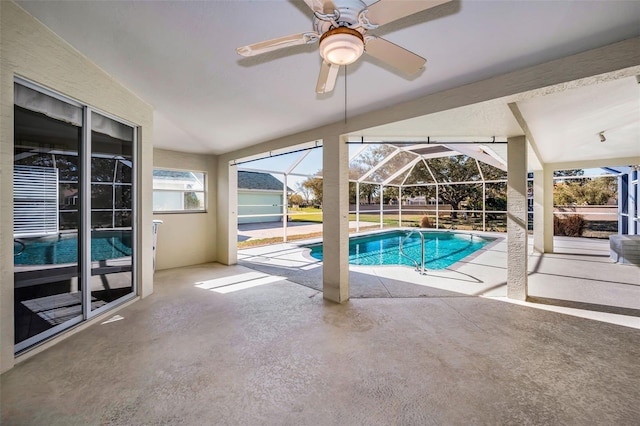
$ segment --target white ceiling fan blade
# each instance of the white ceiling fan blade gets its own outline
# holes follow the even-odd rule
[[[312,11],[321,13],[325,14],[332,13],[336,9],[333,1],[329,0],[304,0],[305,2]]]
[[[371,23],[379,25],[383,25],[402,18],[442,4],[452,0],[380,0],[368,7],[367,16]]]
[[[329,93],[334,89],[340,67],[339,65],[331,64],[323,60],[316,88],[316,93],[320,94],[325,93]]]
[[[367,37],[365,48],[365,52],[369,55],[393,67],[407,75],[413,75],[425,66],[426,59],[382,38],[376,37]]]
[[[297,45],[310,44],[315,42],[319,39],[319,35],[314,32],[304,32],[306,33],[295,34],[257,43],[242,47],[236,49],[238,54],[242,56],[248,57]]]

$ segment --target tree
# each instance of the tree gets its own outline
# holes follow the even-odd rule
[[[197,196],[195,192],[185,192],[184,195],[184,208],[188,210],[198,209],[200,206],[200,200]]]
[[[323,194],[323,179],[319,177],[311,177],[302,182],[302,186],[307,189],[312,193],[315,200],[317,204],[322,204]]]
[[[559,182],[554,185],[554,205],[606,205],[610,199],[615,198],[617,194],[616,178],[612,177],[602,177],[600,178],[586,178],[577,180],[570,180]]]
[[[582,185],[582,202],[588,205],[607,205],[611,199],[617,198],[617,178],[613,177],[603,177],[601,178],[590,179]]]
[[[383,202],[384,204],[388,204],[393,200],[398,200],[399,193],[398,191],[398,187],[393,187],[389,186],[384,188],[383,197]]]
[[[379,145],[371,146],[358,156],[356,160],[352,161],[350,165],[350,169],[358,166],[366,170],[368,170],[372,168],[397,150],[395,147],[388,145],[383,144]]]
[[[567,170],[558,170],[554,171],[554,177],[558,177],[577,176],[583,176],[584,174],[584,170],[582,169],[571,169]]]
[[[384,159],[383,152],[378,150],[373,150],[374,152],[362,158],[359,158],[360,161],[352,161],[349,166],[349,178],[352,180],[357,180],[373,167],[370,163],[376,164],[376,161],[380,161]],[[363,198],[367,199],[367,204],[371,204],[373,199],[377,194],[379,189],[379,185],[368,183],[359,183],[359,190],[360,192],[359,197],[356,193],[356,186],[356,184],[350,185],[350,199],[355,204]]]
[[[439,197],[451,206],[453,210],[451,217],[457,219],[457,212],[454,211],[460,209],[460,203],[467,200],[477,194],[477,189],[475,185],[457,184],[450,183],[478,181],[481,177],[475,159],[462,155],[427,159],[427,163],[438,183],[440,183],[439,190]]]
[[[300,194],[292,194],[289,198],[289,205],[291,206],[295,205],[299,206],[303,204],[304,203],[304,199],[303,198]]]
[[[494,211],[507,211],[507,199],[506,194],[507,190],[507,186],[506,182],[501,182],[497,183],[486,183],[486,193],[485,206],[487,210]]]
[[[471,157],[460,155],[427,159],[428,169],[421,161],[414,166],[406,180],[411,186],[404,187],[401,195],[396,187],[385,186],[383,194],[379,194],[380,184],[362,182],[358,185],[360,194],[356,194],[356,182],[384,160],[385,162],[365,179],[373,182],[385,180],[404,167],[415,158],[415,154],[401,151],[396,147],[388,145],[379,145],[366,150],[349,164],[349,200],[354,204],[364,198],[370,204],[380,195],[386,203],[401,196],[424,196],[428,199],[436,196],[434,176],[438,184],[438,198],[452,206],[452,218],[456,218],[463,202],[471,209],[480,209],[483,203],[481,186],[482,178],[491,181],[500,181],[506,179],[506,172],[488,164],[479,162]],[[506,186],[499,183],[488,183],[486,187],[486,203],[495,210],[506,210]],[[406,174],[396,177],[396,183],[404,178]],[[310,188],[314,185],[307,180],[305,185]],[[389,155],[394,156],[385,161]]]
[[[363,197],[367,200],[367,204],[372,204],[374,197],[378,196],[379,189],[379,185],[363,183],[361,183],[360,186],[360,193],[361,197]]]
[[[312,193],[309,188],[305,187],[303,184],[303,182],[299,182],[296,186],[296,192],[300,194],[304,199],[304,204],[308,205],[310,204],[310,200]]]

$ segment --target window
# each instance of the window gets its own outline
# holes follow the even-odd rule
[[[153,208],[154,212],[202,212],[206,211],[206,173],[202,172],[164,169],[154,169],[153,174]]]

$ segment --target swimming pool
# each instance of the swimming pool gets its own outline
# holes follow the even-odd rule
[[[414,266],[420,263],[422,241],[418,232],[421,232],[424,238],[425,269],[443,269],[448,267],[480,249],[494,240],[494,238],[465,233],[434,231],[414,231],[407,239],[407,235],[412,231],[400,230],[370,235],[349,238],[349,263],[353,265],[363,265],[367,266],[382,265],[401,265]],[[310,254],[314,259],[323,260],[322,243],[306,246],[312,250]],[[400,251],[400,243],[402,242],[404,257]]]
[[[19,243],[14,241],[14,265],[38,265],[57,264],[78,263],[78,246],[77,233],[68,235],[27,239],[21,239]],[[91,261],[106,260],[131,256],[131,231],[93,231],[91,241]],[[24,249],[20,243],[24,245]]]

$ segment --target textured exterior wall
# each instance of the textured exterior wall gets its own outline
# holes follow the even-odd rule
[[[528,219],[527,188],[527,146],[525,136],[508,138],[508,151],[507,156],[508,172],[507,195],[507,245],[508,249],[507,258],[507,297],[526,301],[527,293],[528,265],[528,246],[527,223]]]
[[[13,86],[16,75],[86,104],[122,118],[139,126],[139,138],[138,177],[140,184],[138,195],[138,228],[140,247],[152,247],[151,185],[153,108],[137,97],[14,3],[9,1],[1,1],[0,6],[0,196],[1,202],[0,213],[0,371],[5,371],[14,365],[13,272],[12,238],[13,234],[13,208],[12,181],[13,159]],[[153,291],[152,254],[150,250],[138,250],[138,268],[137,275],[139,294],[144,297]],[[53,339],[53,343],[70,334]]]
[[[325,299],[339,303],[343,303],[349,300],[349,266],[348,261],[349,247],[349,212],[348,162],[349,156],[348,147],[344,140],[337,136],[324,138],[323,153],[323,209],[324,213],[323,218],[323,295]]]
[[[212,155],[193,154],[157,149],[154,152],[154,167],[183,170],[204,171],[207,176],[206,188],[207,192],[207,211],[195,213],[177,213],[165,214],[155,213],[152,218],[163,220],[163,224],[159,226],[156,257],[156,270],[165,269],[211,262],[216,260],[216,216],[217,188],[215,182],[217,178],[217,157]]]
[[[237,167],[231,166],[228,159],[218,158],[217,189],[217,195],[218,199],[217,206],[217,261],[227,265],[232,265],[237,263],[237,217],[238,195],[237,186],[238,178]]]

